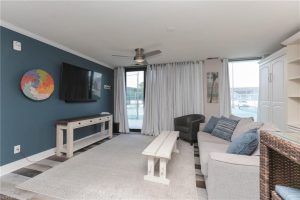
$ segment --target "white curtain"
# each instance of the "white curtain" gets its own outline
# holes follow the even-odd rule
[[[203,114],[203,62],[196,62],[188,62],[151,65],[147,66],[145,102],[142,134],[151,135],[156,135],[163,130],[173,130],[174,128],[173,121],[175,117],[191,114]]]
[[[230,91],[229,72],[228,59],[223,59],[223,62],[221,71],[221,75],[220,94],[220,115],[222,115],[228,117],[231,113],[231,104]]]
[[[119,123],[119,131],[125,133],[129,133],[128,120],[126,105],[126,99],[125,80],[125,71],[124,67],[119,67],[114,70],[114,87],[115,85],[114,94],[114,104],[115,108],[114,113],[114,120]]]

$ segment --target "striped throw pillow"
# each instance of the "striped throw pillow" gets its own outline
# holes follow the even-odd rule
[[[231,141],[231,138],[234,131],[239,121],[237,120],[230,119],[228,118],[222,117],[218,122],[216,126],[212,132],[211,135],[221,138],[228,141]]]

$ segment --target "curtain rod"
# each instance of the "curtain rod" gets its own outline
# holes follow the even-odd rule
[[[244,58],[228,58],[228,61],[231,62],[239,61],[252,60],[259,60],[263,58],[261,57],[246,57]],[[214,57],[210,57],[212,58],[208,58],[205,60],[215,60],[215,59],[223,61],[223,60],[227,58]]]
[[[121,67],[130,68],[134,68],[147,67],[149,65],[164,65],[178,63],[180,64],[192,62],[196,63],[199,62],[199,63],[202,62],[202,63],[205,61],[201,60],[197,60],[193,61],[179,61],[175,62],[163,63],[156,63],[144,65],[137,65],[121,66],[116,66],[115,68]]]
[[[245,58],[238,58],[228,59],[229,62],[241,61],[250,60],[260,60],[263,58],[261,57],[247,57]]]
[[[249,60],[260,60],[264,57],[247,57],[243,58],[230,58],[229,57],[228,62],[235,62]],[[175,63],[180,63],[197,62],[203,62],[204,60],[197,60],[195,61],[183,61],[167,63],[160,63],[160,65],[163,65]],[[152,65],[154,64],[150,64],[146,65],[139,65],[133,66],[135,65],[129,66],[125,66],[125,68],[136,68],[147,67],[148,65]],[[226,59],[224,58],[216,57],[213,57],[205,59],[206,60],[212,60],[217,59],[222,61],[223,63],[223,59]]]

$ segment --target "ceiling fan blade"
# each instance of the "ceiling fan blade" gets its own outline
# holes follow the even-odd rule
[[[161,52],[161,50],[155,50],[144,54],[145,57],[148,57],[160,54]]]
[[[111,56],[118,57],[131,57],[133,56],[120,55],[113,55]]]

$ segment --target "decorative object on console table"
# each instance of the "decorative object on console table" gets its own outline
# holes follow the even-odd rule
[[[20,86],[22,91],[25,96],[32,100],[34,100],[39,101],[44,100],[50,97],[54,90],[54,83],[53,79],[50,74],[49,74],[45,71],[41,69],[36,69],[28,71],[24,74],[21,80]]]
[[[106,138],[112,138],[112,114],[98,114],[96,115],[88,116],[66,119],[58,120],[56,124],[56,155],[61,156],[62,153],[66,153],[67,157],[69,158],[73,156],[73,152],[98,141],[102,140]],[[78,140],[74,142],[74,129],[92,125],[96,124],[101,124],[101,131],[82,139]],[[67,140],[65,146],[63,143],[63,138],[64,130],[66,130],[66,135]],[[108,130],[105,130],[105,123],[108,122]]]
[[[207,99],[208,103],[218,103],[219,99],[219,79],[218,72],[208,72],[207,75]]]
[[[265,200],[271,199],[271,193],[275,200],[280,196],[275,194],[275,185],[282,185],[290,187],[300,188],[300,136],[296,133],[272,132],[265,131],[261,131],[261,144],[260,151],[261,149],[260,166],[260,199]]]

